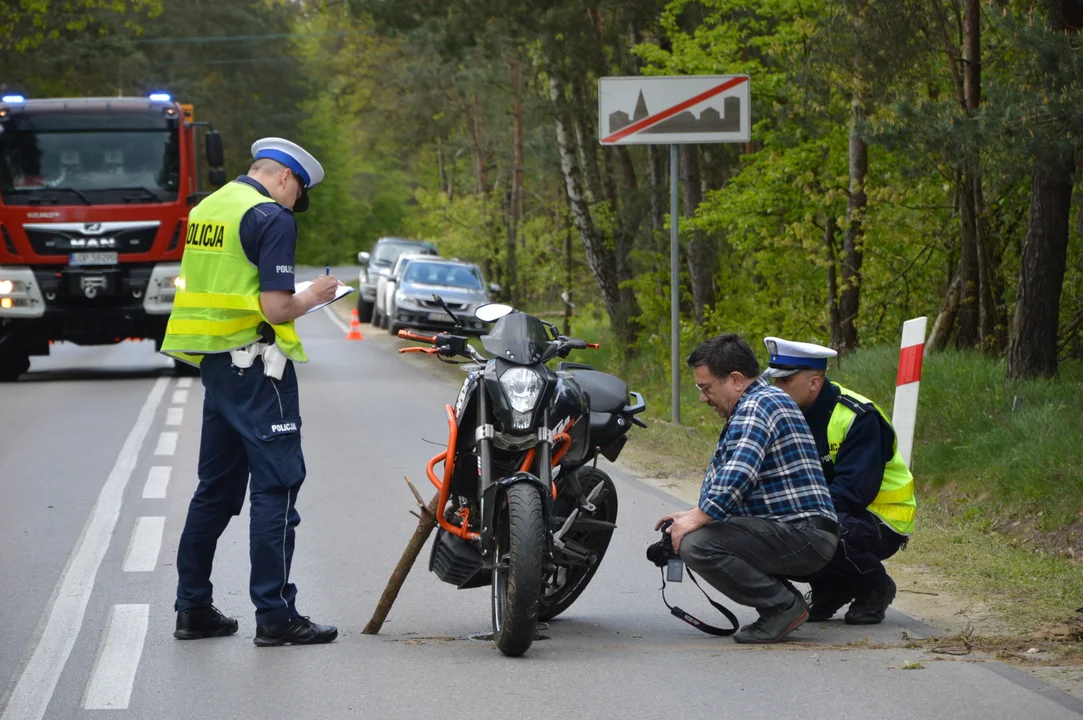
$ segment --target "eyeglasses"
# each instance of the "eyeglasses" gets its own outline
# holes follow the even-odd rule
[[[297,182],[298,188],[297,196],[294,203],[298,202],[304,193],[305,189],[304,184],[300,177],[295,173],[291,169],[291,177]]]

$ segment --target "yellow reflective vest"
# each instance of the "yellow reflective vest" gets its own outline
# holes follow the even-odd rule
[[[886,464],[879,492],[868,509],[879,517],[895,531],[902,535],[912,535],[916,510],[916,503],[913,478],[898,451],[897,441],[893,441],[893,458]],[[836,460],[838,451],[859,411],[877,411],[890,426],[890,421],[884,412],[876,403],[837,384],[831,383],[840,391],[841,396],[834,409],[828,424],[827,433],[828,451],[833,464]],[[846,403],[843,398],[849,398],[852,402]]]
[[[234,180],[206,198],[190,213],[178,286],[161,351],[179,360],[198,366],[204,354],[221,353],[247,346],[262,339],[258,328],[265,323],[274,330],[275,342],[286,355],[297,362],[308,362],[292,322],[272,325],[263,314],[260,302],[259,270],[246,256],[240,240],[239,230],[241,221],[247,211],[258,205],[273,202],[250,185]]]

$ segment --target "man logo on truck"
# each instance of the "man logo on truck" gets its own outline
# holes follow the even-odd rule
[[[215,222],[190,222],[185,243],[186,250],[207,251],[221,252],[224,248],[224,242],[226,227],[225,223]]]

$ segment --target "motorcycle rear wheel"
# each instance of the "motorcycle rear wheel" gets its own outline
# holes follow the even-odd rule
[[[575,602],[591,581],[602,561],[614,533],[610,531],[572,531],[565,535],[565,540],[570,540],[588,549],[596,555],[596,562],[589,566],[557,567],[544,581],[539,620],[547,621],[561,614]],[[609,476],[600,470],[583,468],[577,475],[585,496],[589,496],[599,483],[605,484],[594,502],[597,511],[590,518],[616,523],[618,506],[616,488]],[[563,498],[564,493],[572,494],[570,489],[565,484],[556,501],[556,508],[563,500],[574,503],[574,498]]]
[[[542,501],[539,488],[533,484],[522,482],[509,486],[503,495],[497,515],[495,557],[492,587],[492,609],[493,641],[504,655],[515,657],[525,654],[534,640],[540,603],[545,547],[545,532]]]

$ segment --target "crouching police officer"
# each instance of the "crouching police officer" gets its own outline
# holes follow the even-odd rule
[[[764,374],[796,401],[811,428],[842,530],[839,544],[830,564],[807,579],[811,588],[810,621],[828,620],[845,605],[851,604],[844,618],[848,625],[880,624],[896,593],[896,586],[881,563],[904,546],[913,530],[916,508],[913,478],[898,452],[894,430],[884,411],[870,400],[826,379],[827,359],[836,355],[835,350],[817,345],[769,337],[764,340],[771,360]]]
[[[239,624],[213,607],[210,577],[217,541],[232,516],[240,514],[250,477],[250,597],[256,608],[256,646],[325,643],[337,638],[336,627],[316,624],[296,611],[296,588],[289,580],[295,529],[301,520],[294,506],[306,472],[301,447],[298,387],[293,363],[308,361],[292,322],[314,306],[333,299],[338,281],[328,275],[321,276],[305,291],[294,294],[295,213],[309,208],[308,190],[324,178],[322,166],[299,145],[277,138],[265,138],[252,145],[254,160],[249,171],[203,200],[190,214],[178,290],[161,350],[178,360],[198,365],[205,391],[198,471],[199,483],[190,504],[177,555],[176,639],[194,639],[234,634]]]

